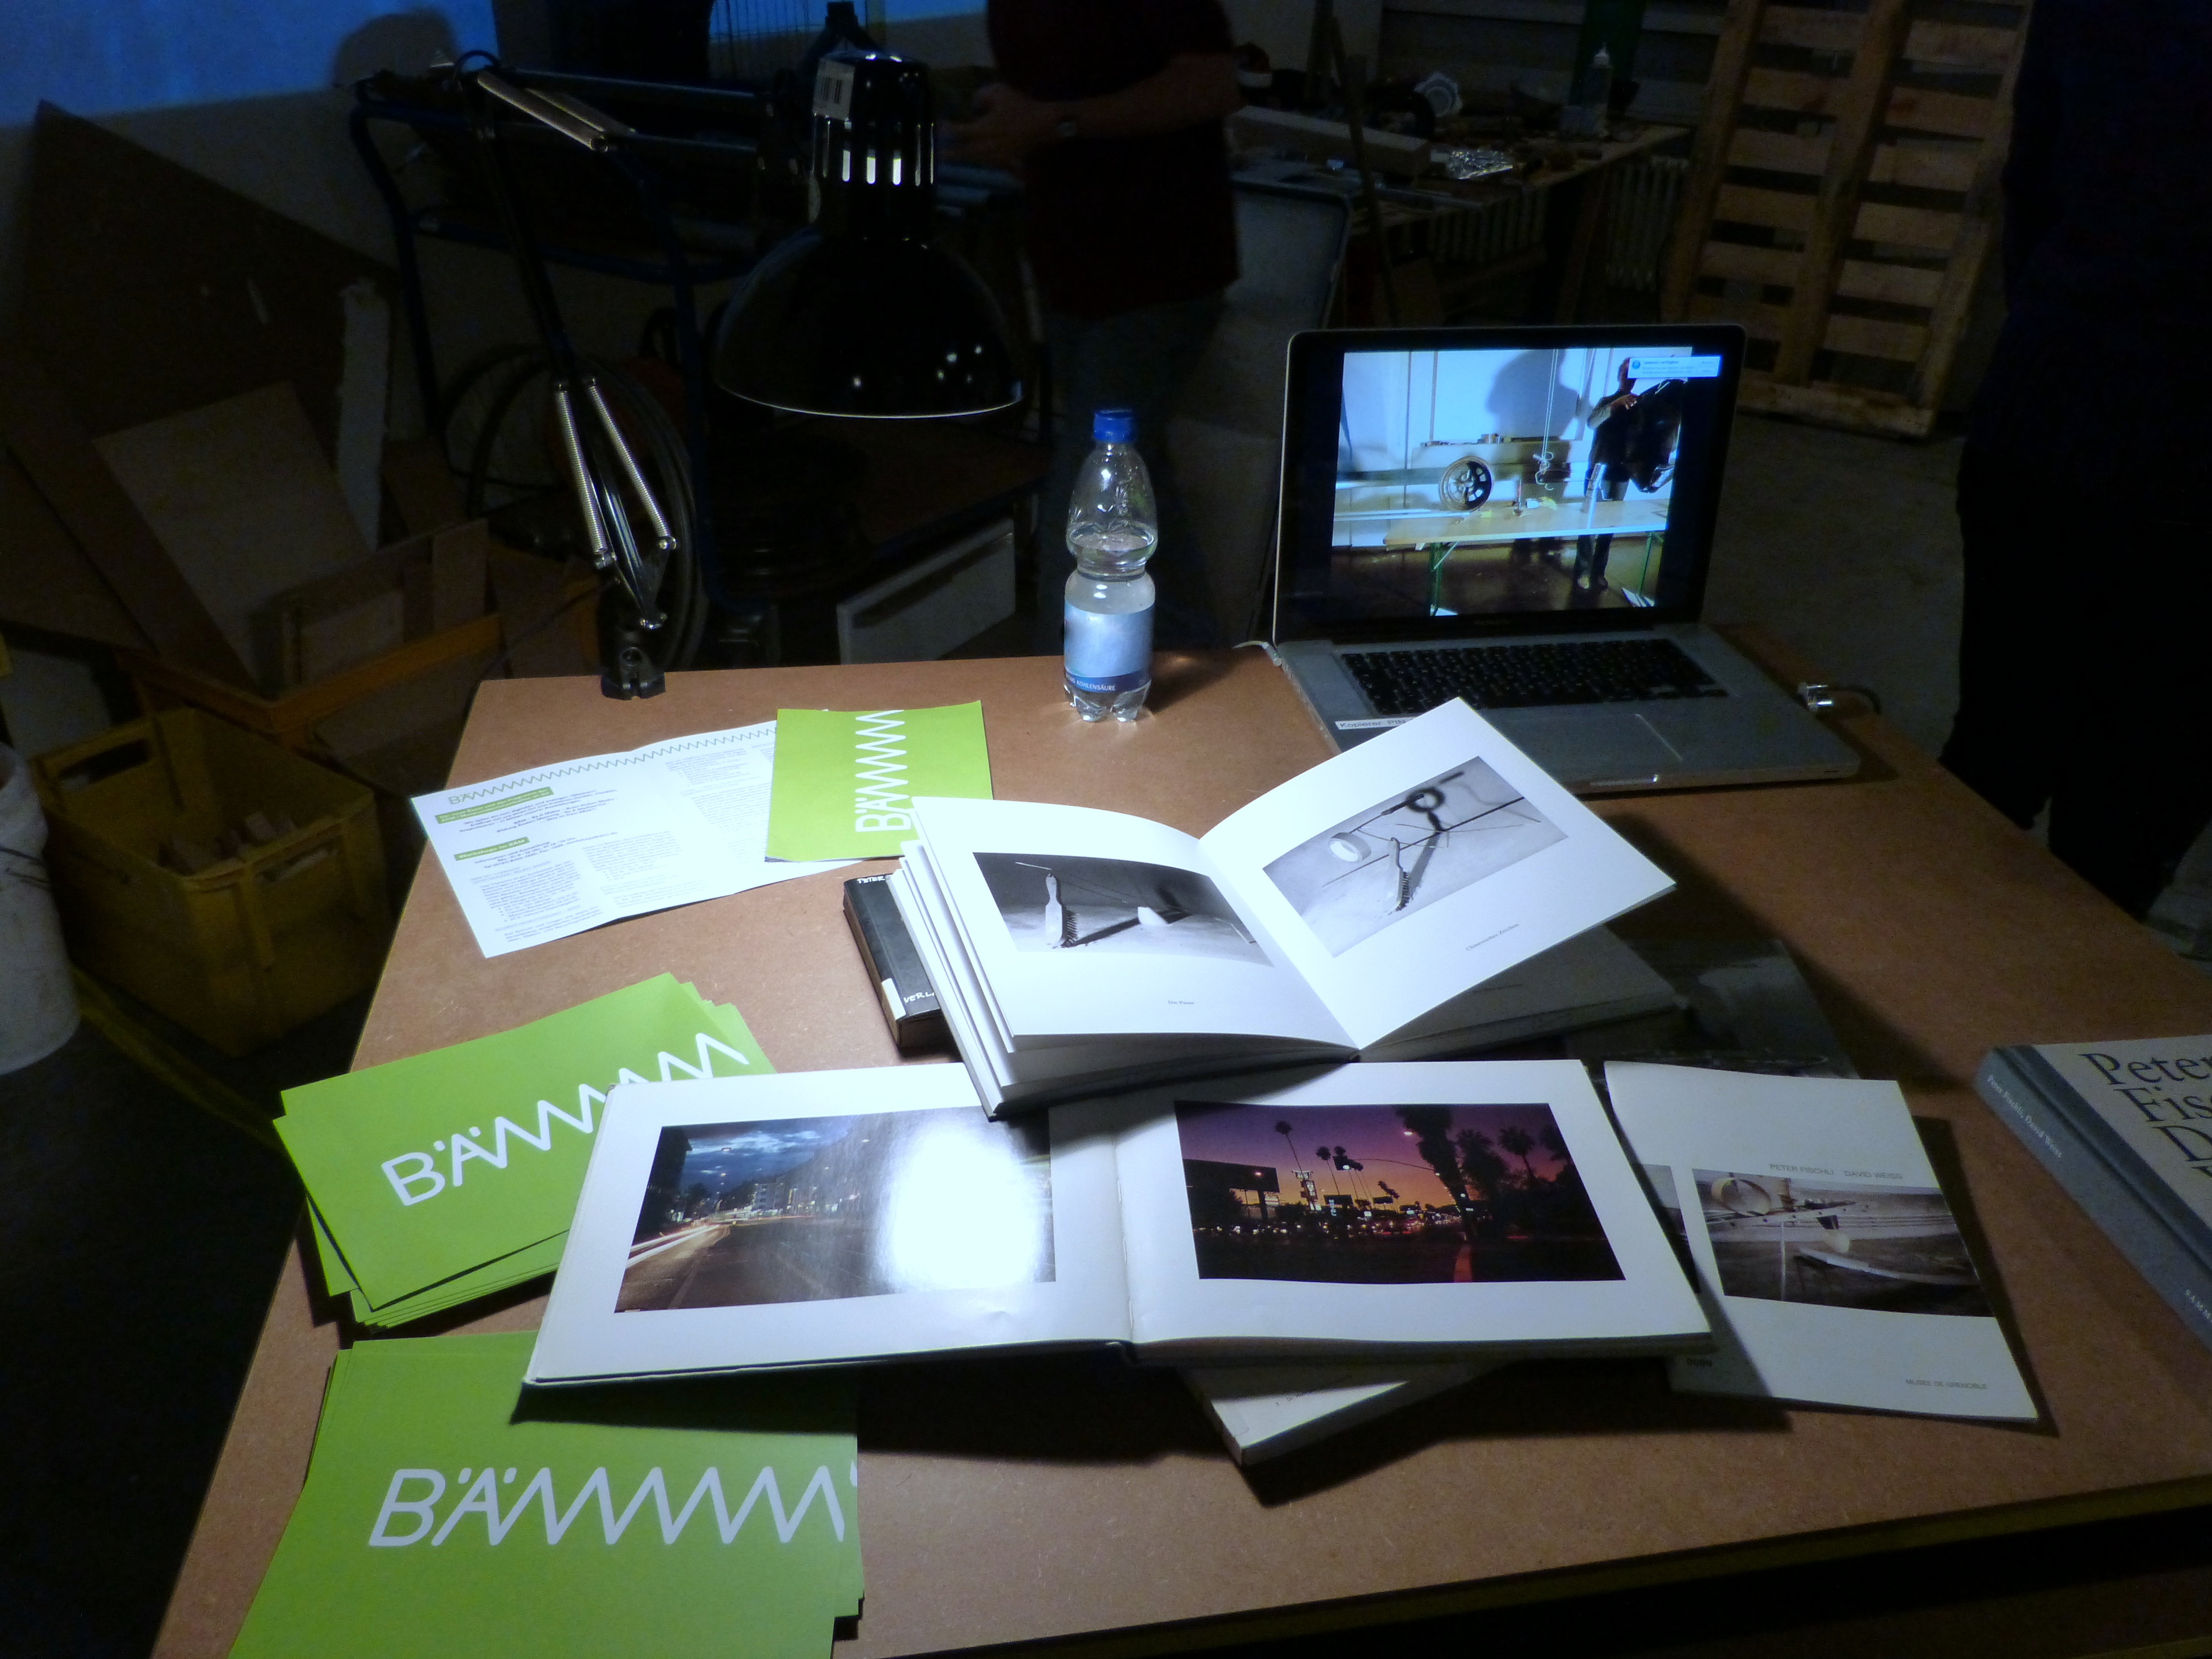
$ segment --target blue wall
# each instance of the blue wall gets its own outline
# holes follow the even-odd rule
[[[980,15],[984,9],[982,0],[883,0],[883,13],[887,23],[947,16]]]
[[[396,6],[388,0],[6,0],[8,40],[0,58],[0,125],[27,123],[41,98],[86,117],[300,92],[332,85],[341,47],[362,27],[389,18],[413,37],[439,27],[463,48],[492,46],[495,38],[492,0],[446,0],[421,9]],[[951,6],[951,0],[892,0],[893,5]]]

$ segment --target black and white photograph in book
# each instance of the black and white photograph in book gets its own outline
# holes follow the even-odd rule
[[[1374,1284],[1619,1279],[1623,1275],[1550,1108],[1545,1104],[1355,1105],[1295,1109],[1178,1101],[1176,1111],[1200,1278]]]
[[[658,1143],[616,1306],[617,1312],[813,1301],[1049,1282],[1054,1279],[1048,1146],[1045,1122],[994,1123],[970,1108],[663,1128]]]
[[[1702,1283],[1689,1243],[1686,1222],[1673,1169],[1668,1165],[1646,1163],[1638,1165],[1656,1212],[1686,1278],[1695,1287]]]
[[[1404,793],[1386,798],[1293,847],[1265,866],[1266,872],[1331,955],[1339,955],[1395,923],[1566,838],[1562,831],[1484,761],[1474,758]]]
[[[1723,1294],[1757,1299],[1910,1313],[1988,1317],[1991,1310],[1954,1219],[1941,1191],[1701,1170],[1695,1171],[1702,1212]]]
[[[1018,951],[1081,951],[1093,953],[1182,956],[1266,963],[1267,957],[1212,879],[1195,872],[1145,862],[1091,857],[977,852],[973,855]]]

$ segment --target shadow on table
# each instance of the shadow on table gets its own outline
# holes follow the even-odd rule
[[[1674,892],[1611,923],[1623,937],[1765,939],[1777,936],[1774,923],[1744,907],[1729,891],[1723,876],[1704,866],[1697,856],[1652,823],[1632,811],[1609,817],[1609,825],[1667,872],[1678,884]],[[1931,1054],[1860,1000],[1786,939],[1793,957],[1847,1054],[1863,1077],[1955,1081]]]
[[[1111,1354],[873,1368],[860,1382],[860,1433],[870,1449],[1058,1462],[1145,1464],[1176,1454],[1225,1456],[1219,1440],[1173,1370],[1130,1365]],[[1787,1421],[1780,1409],[1762,1402],[1674,1395],[1657,1360],[1530,1361],[1245,1472],[1256,1497],[1272,1504],[1350,1480],[1446,1441],[1686,1431],[1784,1432]]]
[[[1226,677],[1236,667],[1237,659],[1232,653],[1215,652],[1192,653],[1163,651],[1153,657],[1153,680],[1146,701],[1147,709],[1157,714],[1173,708],[1180,701],[1196,695]]]
[[[1996,1255],[1983,1228],[1951,1124],[1938,1117],[1915,1117],[1914,1127],[1952,1212],[1984,1293],[2039,1416],[2034,1422],[1989,1425],[2054,1437],[2059,1433],[2047,1396],[2039,1383]]]
[[[1529,1361],[1513,1365],[1359,1428],[1245,1470],[1248,1484],[1262,1504],[1279,1504],[1358,1479],[1443,1442],[1692,1432],[1787,1433],[1786,1412],[1771,1402],[1674,1393],[1668,1385],[1664,1360],[1647,1359]]]

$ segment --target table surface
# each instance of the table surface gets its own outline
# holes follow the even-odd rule
[[[2016,1428],[1672,1396],[1657,1361],[1525,1364],[1283,1462],[1240,1473],[1168,1375],[1092,1358],[898,1366],[866,1373],[860,1408],[869,1591],[853,1659],[1170,1625],[1169,1645],[1313,1630],[2212,1501],[2212,1359],[1974,1095],[1966,1081],[1990,1044],[2212,1030],[2212,988],[1875,717],[1840,723],[1867,758],[1856,781],[1612,799],[1596,809],[1678,879],[1679,891],[1624,921],[1624,932],[1784,938],[1863,1073],[1899,1079],[1984,1259],[2045,1420]],[[1133,811],[1196,833],[1328,751],[1279,672],[1254,652],[1162,659],[1147,719],[1085,727],[1059,702],[1056,659],[672,675],[659,700],[608,702],[588,680],[491,682],[480,693],[453,774],[457,784],[559,759],[770,718],[778,706],[864,708],[982,700],[999,793]],[[653,915],[487,962],[478,955],[443,878],[418,873],[356,1062],[365,1066],[509,1027],[666,969],[742,1009],[775,1066],[787,1071],[896,1060],[840,917],[837,873]],[[155,1651],[162,1656],[224,1654],[272,1553],[303,1478],[325,1370],[343,1336],[335,1312],[310,1292],[297,1254],[288,1264]],[[453,1329],[533,1328],[542,1297],[476,1309]]]

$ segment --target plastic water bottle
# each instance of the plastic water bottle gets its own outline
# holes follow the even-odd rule
[[[1604,139],[1608,132],[1613,70],[1609,51],[1601,43],[1582,76],[1578,98],[1560,115],[1560,131],[1568,136]]]
[[[1085,720],[1134,720],[1144,706],[1151,682],[1150,659],[1156,588],[1145,567],[1158,545],[1158,519],[1152,488],[1144,461],[1133,446],[1133,415],[1127,410],[1099,410],[1094,416],[1094,448],[1085,460],[1072,495],[1066,532],[1067,545],[1078,565],[1065,588],[1065,690],[1069,701]]]

